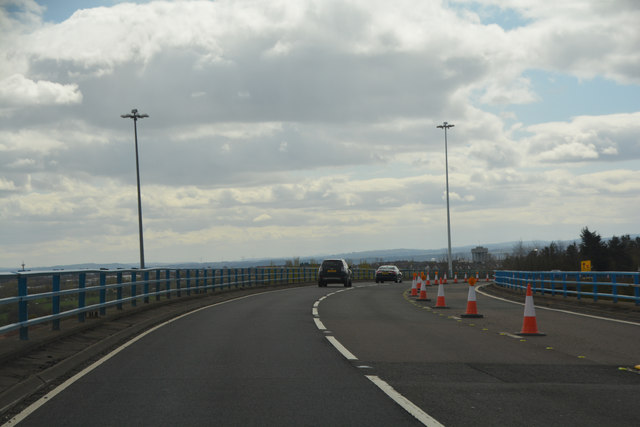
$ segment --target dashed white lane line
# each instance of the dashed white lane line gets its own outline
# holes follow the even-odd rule
[[[429,415],[408,399],[398,392],[389,384],[375,375],[364,375],[394,401],[424,425],[430,427],[442,427],[443,425]],[[333,336],[329,335],[325,335],[326,339],[348,360],[358,360],[358,358],[348,350]],[[342,290],[324,296],[315,302],[313,308],[314,321],[318,329],[326,333],[326,328],[319,318],[318,308],[320,302],[329,296],[342,291]],[[365,285],[358,287],[380,286],[384,285]],[[360,366],[360,368],[365,368],[372,369],[370,366]],[[349,290],[354,288],[348,288],[344,290]]]
[[[314,316],[314,321],[318,329],[322,331],[326,330],[326,328],[324,324],[323,324],[319,318],[315,317]]]
[[[436,420],[395,390],[394,388],[377,376],[365,375],[371,381],[393,400],[418,420],[424,425],[430,427],[444,426]]]
[[[341,344],[335,337],[331,336],[326,336],[326,338],[344,357],[349,360],[358,360],[358,358],[354,355]]]

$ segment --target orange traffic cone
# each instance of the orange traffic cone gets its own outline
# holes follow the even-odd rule
[[[426,285],[429,286],[431,285],[430,281],[430,277],[429,272],[427,272],[426,279]]]
[[[437,271],[435,272],[434,285],[438,285],[439,284],[438,273]]]
[[[411,296],[417,296],[417,273],[414,272],[413,274],[412,287],[411,292]]]
[[[489,282],[489,274],[487,271],[486,276],[486,282]]]
[[[471,278],[469,281],[469,288],[467,306],[466,313],[462,314],[461,313],[461,317],[468,318],[482,318],[484,315],[478,314],[477,308],[475,288],[475,279]]]
[[[445,272],[443,276],[443,283],[446,284],[447,284],[447,273]]]
[[[418,297],[417,301],[431,301],[431,300],[427,298],[426,281],[422,281],[422,284],[419,297]]]
[[[443,283],[439,283],[438,288],[438,292],[437,297],[436,304],[437,305],[432,308],[439,309],[447,309],[451,307],[446,306],[445,302],[444,289]]]
[[[525,301],[524,316],[522,330],[518,335],[525,336],[544,336],[545,334],[538,331],[534,304],[533,300],[533,296],[530,283],[528,283],[527,288]]]
[[[465,272],[464,278],[464,282],[467,283],[468,281],[467,273]]]
[[[454,284],[457,284],[458,282],[457,272],[455,272],[454,277]]]

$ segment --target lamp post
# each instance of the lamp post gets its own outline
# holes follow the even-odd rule
[[[452,269],[451,240],[450,216],[449,201],[449,190],[448,167],[447,138],[447,129],[455,126],[445,121],[442,125],[438,125],[437,128],[444,129],[445,141],[445,159],[446,181],[446,193],[447,215],[447,221],[448,243],[448,263],[449,277],[452,277],[453,274]]]
[[[121,115],[122,118],[129,118],[133,119],[134,125],[135,148],[136,162],[137,189],[138,209],[139,234],[140,248],[140,269],[145,269],[144,256],[143,231],[142,220],[141,199],[139,165],[138,147],[137,134],[137,119],[150,117],[146,114],[138,114],[138,109],[132,109],[131,113]]]

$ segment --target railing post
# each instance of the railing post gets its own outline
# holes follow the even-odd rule
[[[635,305],[638,306],[640,305],[640,272],[638,272],[634,274],[634,280],[635,288],[634,286],[635,301]]]
[[[84,290],[86,286],[86,273],[79,273],[78,280],[78,290],[79,288],[78,297],[78,308],[83,309],[86,305],[86,293]],[[82,312],[78,313],[78,322],[84,322],[85,320],[86,314],[83,310]]]
[[[56,294],[52,298],[52,314],[56,315],[60,313],[60,295],[56,293],[60,292],[60,274],[54,274],[52,278],[52,291]],[[54,319],[52,322],[52,330],[60,330],[60,319]]]
[[[190,296],[191,290],[191,271],[192,270],[188,269],[186,271],[186,284],[187,296]]]
[[[166,298],[169,299],[171,298],[171,270],[167,269],[165,271],[165,277],[166,283],[165,281],[166,291]]]
[[[116,290],[117,292],[116,298],[117,298],[118,303],[116,306],[118,311],[123,309],[122,301],[123,295],[123,288],[122,286],[118,286]],[[117,271],[117,284],[121,285],[123,282],[123,276],[121,271]]]
[[[215,269],[212,269],[211,274],[212,272],[212,292],[215,292],[216,284],[216,276]]]
[[[137,280],[137,271],[132,271],[131,274],[131,278],[130,293],[132,298],[131,300],[131,304],[133,307],[137,306],[137,302],[136,298],[137,294],[137,284],[136,286]]]
[[[177,268],[175,273],[176,287],[176,293],[177,297],[181,297],[181,291],[180,274],[180,270],[178,269]]]
[[[28,303],[25,299],[21,299],[18,303],[18,319],[20,323],[28,321]],[[27,296],[28,289],[27,284],[27,277],[22,274],[18,276],[18,296],[23,298]],[[24,326],[20,326],[20,340],[28,340],[28,327]]]
[[[143,277],[144,282],[143,287],[144,297],[143,302],[146,304],[150,303],[149,302],[149,289],[150,291],[149,282],[149,272],[144,270]]]
[[[206,294],[208,290],[208,279],[207,268],[204,268],[203,271],[203,279],[204,285],[203,283],[204,291]]]
[[[155,300],[158,301],[160,300],[160,284],[161,272],[158,268],[156,271],[155,269]]]
[[[99,296],[101,306],[99,310],[99,314],[102,316],[106,315],[106,309],[105,305],[106,301],[106,273],[104,272],[100,272],[99,277],[99,283],[100,287]]]

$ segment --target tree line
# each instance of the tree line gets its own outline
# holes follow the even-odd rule
[[[582,261],[591,261],[591,271],[640,271],[640,237],[631,238],[628,234],[620,237],[614,236],[606,242],[597,232],[591,231],[586,227],[581,230],[580,243],[575,242],[566,246],[560,243],[554,242],[543,248],[527,248],[521,242],[515,246],[513,252],[502,261],[502,268],[508,270],[543,271],[557,270],[570,271],[580,271]]]

